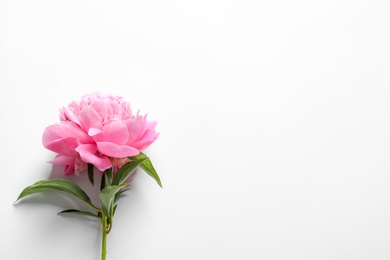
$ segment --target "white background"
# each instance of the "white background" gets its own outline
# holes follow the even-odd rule
[[[277,1],[223,1],[209,0],[187,1],[98,1],[0,0],[0,132],[1,156],[0,209],[1,215],[0,258],[9,260],[32,259],[72,259],[95,260],[100,258],[100,222],[86,218],[56,215],[58,211],[80,205],[71,198],[55,193],[32,196],[15,205],[13,203],[23,188],[39,180],[62,174],[46,162],[55,156],[41,145],[41,137],[45,127],[58,122],[58,109],[90,92],[97,91],[122,96],[143,113],[158,121],[159,138],[147,151],[160,175],[165,189],[160,189],[148,175],[140,171],[134,177],[131,191],[119,203],[113,229],[108,238],[108,259],[160,260],[276,260],[295,259],[299,260],[390,259],[390,2],[385,0]],[[73,179],[89,187],[83,175]]]

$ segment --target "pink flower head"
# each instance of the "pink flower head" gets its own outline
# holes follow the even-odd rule
[[[45,129],[42,139],[44,147],[58,154],[51,163],[59,165],[66,165],[65,174],[79,173],[87,169],[87,163],[94,164],[101,172],[111,167],[119,168],[128,161],[128,157],[137,155],[151,144],[157,139],[159,134],[155,131],[156,121],[147,121],[147,117],[137,114],[133,115],[130,106],[122,97],[117,96],[105,95],[98,93],[91,93],[82,97],[80,102],[74,101],[67,106],[60,109],[60,123],[49,126]]]

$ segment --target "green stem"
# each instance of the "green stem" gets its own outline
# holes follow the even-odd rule
[[[102,230],[102,260],[106,260],[106,243],[107,233],[107,229],[106,225],[107,225],[106,217],[103,212],[101,212],[101,216]]]

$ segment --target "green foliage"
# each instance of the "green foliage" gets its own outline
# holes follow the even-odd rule
[[[114,185],[118,185],[123,184],[126,180],[135,170],[140,164],[146,160],[145,158],[143,159],[137,159],[130,161],[132,162],[127,163],[120,168],[115,174],[112,184]]]
[[[99,215],[98,214],[94,214],[90,212],[86,211],[82,211],[75,209],[67,209],[69,210],[64,210],[58,213],[58,214],[62,214],[67,213],[83,215],[95,217],[99,217]]]
[[[27,196],[38,193],[55,190],[70,194],[86,203],[96,211],[96,213],[75,209],[69,209],[59,212],[59,214],[76,214],[91,217],[100,218],[102,223],[103,241],[105,241],[105,237],[111,229],[112,225],[113,217],[117,208],[116,202],[125,191],[130,190],[123,188],[130,184],[125,182],[134,172],[139,166],[156,181],[161,188],[162,186],[161,181],[150,159],[145,154],[141,153],[138,156],[129,157],[130,161],[124,165],[114,174],[112,167],[104,171],[101,178],[99,199],[100,197],[101,208],[96,207],[92,202],[88,195],[77,184],[70,180],[57,178],[48,180],[42,180],[37,182],[32,185],[27,187],[22,191],[17,199],[17,201]],[[87,170],[89,182],[94,186],[94,165],[88,163],[88,168]]]
[[[129,184],[125,183],[124,184],[118,185],[114,185],[108,186],[101,191],[99,196],[102,208],[104,215],[108,218],[112,218],[114,213],[114,208],[115,196],[118,191],[127,185]]]
[[[113,168],[110,168],[104,171],[105,184],[105,187],[110,186],[112,184],[113,176]]]
[[[154,179],[162,189],[162,184],[160,179],[150,159],[144,153],[140,153],[140,154],[136,156],[130,157],[130,160],[140,160],[144,159],[140,165],[140,167]]]
[[[89,180],[93,187],[94,183],[94,165],[89,163],[88,164],[88,176]]]
[[[126,189],[122,189],[118,191],[115,195],[114,202],[116,202],[121,196],[125,191],[130,190],[130,188]]]
[[[32,185],[25,188],[21,193],[17,199],[17,201],[29,195],[42,192],[54,190],[61,191],[72,195],[78,198],[86,203],[92,207],[96,209],[96,207],[92,204],[91,200],[85,192],[75,183],[69,180],[62,179],[58,178],[54,178],[56,179],[44,180],[39,181]]]

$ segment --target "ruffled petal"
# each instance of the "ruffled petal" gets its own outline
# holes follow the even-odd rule
[[[62,155],[69,156],[74,156],[78,154],[75,150],[75,149],[80,143],[77,139],[70,137],[66,138],[58,139],[57,140],[47,143],[44,145],[47,149]]]
[[[101,119],[104,121],[108,115],[107,111],[107,107],[108,108],[106,104],[103,100],[97,99],[91,104],[91,108],[99,114]]]
[[[108,124],[103,127],[104,134],[106,135],[102,135],[102,139],[98,141],[104,141],[114,143],[118,145],[122,145],[126,143],[128,139],[129,135],[128,129],[126,125],[119,121],[115,121]]]
[[[51,163],[57,165],[61,165],[65,166],[65,175],[74,174],[75,172],[75,167],[76,157],[72,156],[73,157],[68,156],[58,155],[52,161],[48,161]]]
[[[87,163],[84,161],[78,156],[75,161],[74,166],[74,171],[76,175],[79,175],[79,173],[87,170]]]
[[[147,148],[158,138],[159,134],[153,130],[149,129],[147,129],[142,137],[137,141],[132,144],[132,146],[141,151]]]
[[[70,107],[65,107],[61,109],[60,110],[60,117],[61,121],[69,121],[73,122],[78,125],[81,126],[80,122],[78,118],[75,113],[74,113]]]
[[[101,128],[102,124],[102,119],[98,113],[93,109],[88,107],[86,107],[80,112],[79,119],[82,126],[86,133],[87,132],[88,132],[90,128]]]
[[[90,128],[88,131],[88,135],[92,137],[102,133],[104,132],[100,129],[96,128]]]
[[[66,156],[62,155],[57,155],[53,160],[49,161],[51,163],[57,165],[70,165],[75,163],[75,157]]]
[[[45,147],[49,143],[50,143],[59,139],[68,138],[73,138],[77,140],[81,143],[86,143],[91,142],[94,140],[89,136],[81,129],[76,125],[74,123],[68,122],[64,122],[61,124],[56,124],[48,126],[44,131],[42,138],[42,142]]]
[[[104,155],[116,158],[121,158],[138,155],[140,151],[130,146],[121,146],[113,143],[107,142],[97,142],[97,149]]]
[[[126,120],[125,123],[127,126],[129,134],[128,142],[126,143],[131,144],[137,140],[142,133],[145,125],[145,118],[141,116],[137,116],[137,117]]]
[[[97,152],[96,145],[92,144],[83,144],[78,146],[75,150],[79,153],[81,158],[84,162],[93,164],[96,167],[101,171],[103,171],[111,167],[111,163],[109,159],[105,156],[100,157]]]

